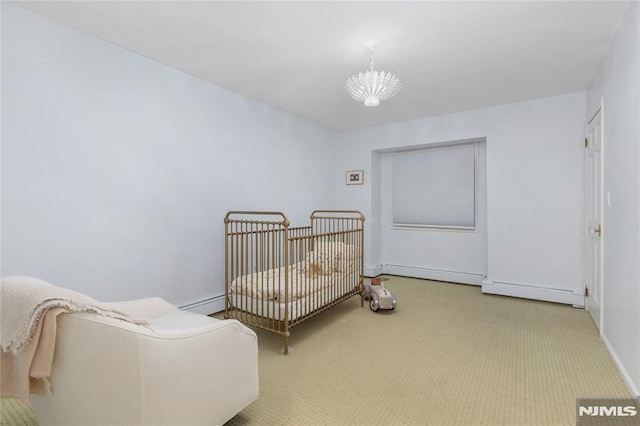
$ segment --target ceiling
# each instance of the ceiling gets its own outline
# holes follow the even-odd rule
[[[17,3],[21,6],[122,47],[279,109],[335,130],[344,130],[415,119],[585,90],[628,5],[628,1],[508,1],[504,2],[464,1],[385,1],[320,1],[251,2],[243,1],[103,1],[31,1]],[[369,68],[369,51],[366,43],[372,40],[378,41],[375,53],[375,69],[396,74],[404,87],[397,96],[371,109],[350,98],[344,89],[346,78]]]

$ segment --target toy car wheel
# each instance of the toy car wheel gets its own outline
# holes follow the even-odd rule
[[[374,299],[375,298],[371,298],[369,304],[370,305],[370,309],[374,312],[378,311],[379,307],[376,303]]]

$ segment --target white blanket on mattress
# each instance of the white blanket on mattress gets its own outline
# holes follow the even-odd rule
[[[336,283],[344,281],[344,276],[356,270],[358,263],[359,250],[356,246],[337,242],[318,242],[315,250],[306,253],[305,260],[289,266],[286,272],[284,267],[262,271],[238,277],[232,281],[230,291],[235,294],[242,294],[258,299],[267,300],[292,301],[320,291]],[[288,291],[288,298],[285,297],[285,291]]]
[[[231,292],[235,294],[243,294],[257,299],[285,301],[285,292],[288,287],[288,301],[292,301],[297,299],[319,291],[328,287],[344,277],[345,273],[341,272],[334,272],[327,274],[319,274],[315,272],[306,273],[305,263],[301,262],[288,268],[288,273],[286,276],[284,267],[250,274],[239,277],[232,281],[231,286]],[[285,277],[288,276],[287,285],[285,287]]]

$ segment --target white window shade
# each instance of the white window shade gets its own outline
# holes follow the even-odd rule
[[[393,154],[392,191],[393,225],[398,226],[412,226],[469,229],[475,229],[476,171],[476,143],[447,147],[442,147],[403,153]]]

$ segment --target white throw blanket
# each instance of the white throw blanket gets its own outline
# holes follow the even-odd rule
[[[2,348],[1,359],[0,395],[16,397],[28,402],[28,393],[50,393],[49,377],[53,358],[57,315],[62,313],[81,312],[91,312],[140,325],[150,324],[147,320],[135,319],[101,305],[98,301],[82,294],[53,285],[37,278],[22,276],[2,277],[0,284],[0,344]]]

